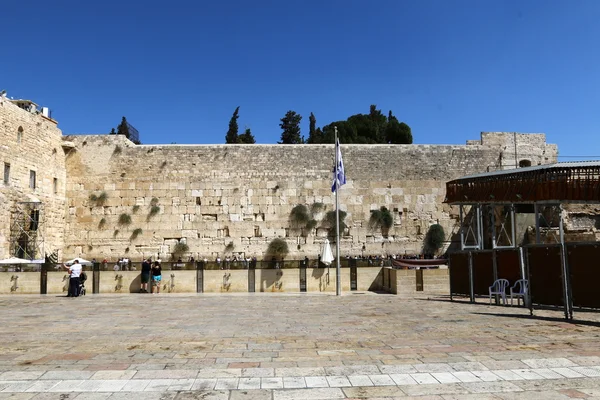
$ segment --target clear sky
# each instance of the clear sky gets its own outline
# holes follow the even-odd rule
[[[357,113],[367,113],[370,105],[375,103],[385,114],[390,108],[399,119],[411,126],[415,143],[442,144],[464,144],[467,139],[478,139],[481,131],[545,132],[549,143],[558,143],[562,162],[572,160],[563,156],[600,156],[599,140],[600,110],[600,1],[388,0],[221,0],[133,1],[32,0],[26,1],[3,1],[0,10],[0,88],[15,98],[27,98],[50,108],[64,133],[108,133],[125,116],[140,132],[142,143],[223,143],[232,112],[240,105],[240,131],[249,126],[259,143],[276,143],[280,137],[279,119],[290,109],[302,114],[302,133],[308,137],[308,115],[313,111],[319,127]]]

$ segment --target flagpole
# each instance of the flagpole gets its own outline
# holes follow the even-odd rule
[[[340,238],[339,229],[340,225],[339,220],[339,183],[338,174],[339,162],[338,155],[339,153],[338,148],[337,127],[334,127],[335,137],[335,143],[334,147],[335,155],[335,182],[336,218],[336,295],[339,296],[341,295],[341,278],[340,255]]]

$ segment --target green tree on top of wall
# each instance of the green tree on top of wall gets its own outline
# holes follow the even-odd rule
[[[311,129],[306,143],[334,143],[334,128],[338,127],[338,136],[341,143],[372,144],[382,144],[386,143],[399,144],[411,144],[413,140],[410,127],[406,123],[400,122],[393,114],[390,110],[387,117],[375,105],[371,105],[368,114],[356,114],[349,117],[345,120],[333,122],[324,126],[322,130],[318,128]]]
[[[254,137],[251,132],[250,128],[246,128],[243,134],[238,134],[239,127],[237,121],[239,117],[239,111],[240,107],[238,106],[235,110],[231,118],[229,123],[229,127],[225,139],[227,144],[255,144],[256,142]]]
[[[238,136],[238,143],[245,144],[255,144],[256,142],[250,128],[246,128],[244,133]]]
[[[281,135],[281,140],[278,144],[300,144],[304,143],[304,139],[301,135],[300,123],[303,117],[295,112],[295,111],[289,110],[281,120],[280,126],[283,131]]]
[[[237,121],[239,117],[239,107],[240,109],[239,105],[235,110],[229,122],[229,127],[225,138],[226,142],[224,143],[229,144],[233,144],[238,143],[238,125]]]

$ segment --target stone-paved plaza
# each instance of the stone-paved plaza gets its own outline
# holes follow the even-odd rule
[[[53,296],[2,296],[0,363],[0,399],[282,399],[395,399],[600,399],[600,313],[576,313],[584,322],[566,323],[560,311],[536,310],[534,319],[523,308],[449,302],[447,298],[411,298],[375,293],[346,293],[341,296],[304,294],[258,294],[199,295],[90,295],[76,299]]]

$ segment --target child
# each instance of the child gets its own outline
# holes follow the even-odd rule
[[[152,268],[152,281],[153,285],[152,290],[153,295],[156,287],[156,293],[159,294],[160,292],[160,288],[162,276],[161,277],[162,273],[160,263],[156,260]]]

